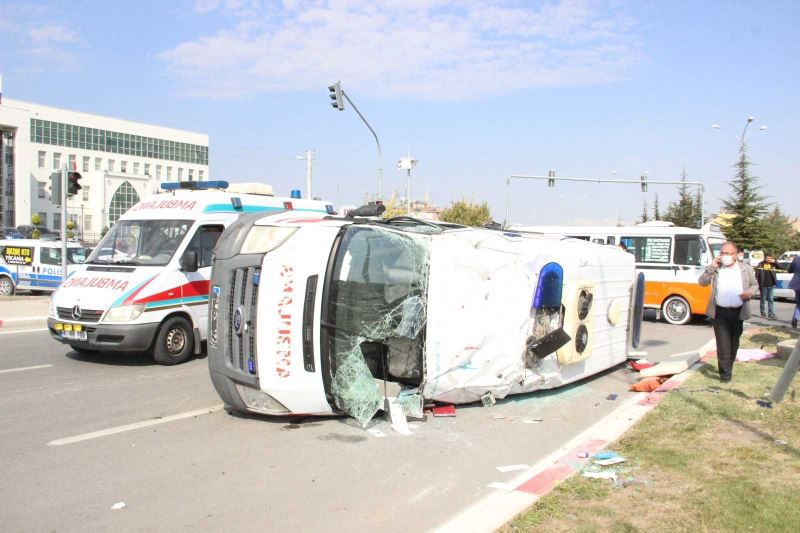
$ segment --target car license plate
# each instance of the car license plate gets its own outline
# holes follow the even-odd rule
[[[87,333],[80,324],[59,324],[61,323],[55,325],[55,329],[61,333],[62,338],[72,340],[86,341],[88,338]]]

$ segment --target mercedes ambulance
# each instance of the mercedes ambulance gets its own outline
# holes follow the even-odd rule
[[[294,198],[275,197],[268,186],[256,184],[230,186],[224,181],[164,183],[160,186],[167,191],[142,200],[121,216],[79,269],[68,277],[51,298],[48,326],[53,338],[80,352],[149,351],[158,363],[169,365],[180,363],[201,352],[201,344],[207,334],[207,308],[212,251],[223,230],[244,213],[290,211],[299,214],[325,215],[333,213],[333,205],[327,202]]]

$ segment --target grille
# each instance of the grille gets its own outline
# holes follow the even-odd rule
[[[98,322],[103,314],[102,310],[81,309],[81,318],[77,321],[84,322]],[[64,320],[75,321],[72,315],[72,308],[61,307],[57,307],[57,315],[59,319]]]
[[[227,312],[225,334],[227,338],[225,344],[227,361],[230,367],[237,369],[243,372],[255,375],[257,371],[256,366],[256,319],[258,296],[258,285],[253,285],[254,274],[260,277],[260,268],[254,267],[245,267],[231,270],[226,293],[227,299]],[[234,323],[235,312],[237,308],[241,309],[244,328],[241,335],[237,335]]]

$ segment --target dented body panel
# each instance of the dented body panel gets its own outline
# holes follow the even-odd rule
[[[392,383],[410,405],[423,398],[453,403],[474,402],[489,393],[496,398],[564,385],[624,362],[630,338],[635,281],[634,257],[618,249],[540,236],[524,236],[483,229],[405,221],[398,223],[324,217],[293,220],[277,216],[252,217],[228,228],[219,242],[213,266],[210,309],[209,362],[211,377],[219,394],[232,410],[278,415],[347,413],[365,424],[384,405],[384,381]],[[547,265],[558,273],[558,302],[543,313],[533,305],[541,285],[540,274]],[[262,253],[244,254],[239,250],[255,235],[269,235]],[[279,282],[252,287],[255,274]],[[257,331],[246,332],[239,324],[256,324]],[[545,354],[535,346],[553,347]]]

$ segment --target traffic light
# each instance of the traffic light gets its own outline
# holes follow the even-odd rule
[[[555,171],[551,170],[549,171],[548,172],[548,187],[555,187]]]
[[[341,111],[344,111],[343,93],[340,82],[338,81],[328,88],[330,92],[331,103],[332,107]]]
[[[641,188],[642,192],[647,192],[648,188],[647,181],[647,176],[643,175],[640,177],[641,181]]]
[[[50,179],[51,183],[50,191],[51,195],[51,204],[54,206],[60,206],[62,202],[61,200],[62,192],[62,171],[56,171],[51,173]]]
[[[67,197],[75,196],[82,187],[79,183],[79,181],[82,177],[80,173],[73,171],[68,172],[67,193]]]

